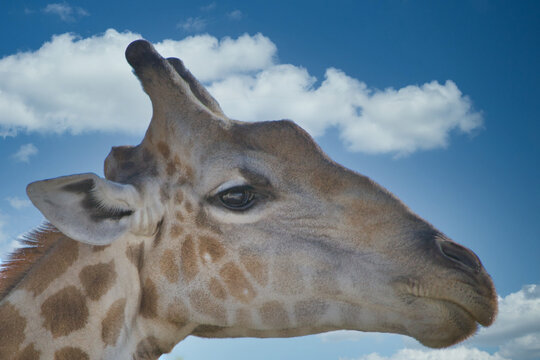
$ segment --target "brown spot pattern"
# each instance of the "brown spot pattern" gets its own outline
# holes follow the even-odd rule
[[[34,344],[31,344],[27,346],[18,354],[17,355],[15,359],[18,360],[39,360],[40,358],[40,352],[34,348]]]
[[[204,228],[212,230],[219,233],[220,231],[218,227],[214,223],[210,222],[210,220],[203,207],[200,207],[195,218],[195,223],[198,228]]]
[[[221,277],[225,283],[231,295],[241,301],[247,303],[252,300],[256,296],[255,292],[253,288],[247,279],[239,268],[233,263],[229,262],[222,267],[220,273]]]
[[[186,325],[189,321],[189,316],[188,318],[189,311],[183,301],[178,298],[176,298],[172,304],[170,304],[167,310],[167,319],[178,327],[180,328]]]
[[[75,347],[65,347],[55,352],[55,356],[54,360],[89,360],[89,357],[87,353],[80,349]]]
[[[17,353],[19,346],[24,339],[24,330],[26,326],[26,320],[19,313],[15,306],[9,303],[4,303],[0,308],[0,359],[6,359]]]
[[[225,299],[227,295],[227,294],[224,288],[221,284],[216,278],[212,278],[209,283],[209,289],[212,295],[217,298],[220,299]]]
[[[185,204],[185,208],[187,213],[192,213],[193,211],[193,206],[190,201],[186,200]]]
[[[176,219],[181,222],[185,221],[184,220],[184,217],[180,211],[177,211],[175,214]]]
[[[79,274],[79,278],[87,296],[92,300],[98,300],[111,288],[115,281],[117,275],[115,270],[114,261],[111,260],[109,263],[101,263],[94,265],[89,265],[83,268]]]
[[[167,279],[170,283],[174,283],[178,282],[179,278],[180,269],[176,262],[176,255],[174,251],[170,249],[166,249],[163,254],[160,261],[160,268],[162,273]]]
[[[209,316],[215,320],[219,323],[224,323],[226,319],[226,312],[225,308],[217,303],[213,302],[209,295],[205,292],[201,290],[193,290],[189,295],[190,303],[193,308],[198,312]]]
[[[257,282],[259,284],[263,287],[267,285],[268,281],[268,272],[266,264],[263,263],[258,256],[252,255],[247,255],[243,254],[245,255],[241,255],[240,260],[243,265],[249,273]]]
[[[177,169],[175,163],[173,161],[169,161],[167,164],[166,171],[168,176],[173,176],[177,171]]]
[[[194,176],[194,172],[192,167],[190,165],[186,164],[185,163],[184,170],[185,178],[189,181],[193,181]]]
[[[92,251],[95,252],[99,252],[104,250],[108,248],[111,245],[100,245],[102,246],[95,245],[97,246],[92,246]]]
[[[285,328],[289,326],[289,319],[288,315],[286,311],[280,303],[276,301],[271,301],[263,304],[259,311],[262,321],[268,326],[274,329],[281,329]]]
[[[297,326],[312,326],[327,310],[329,306],[326,302],[319,300],[307,300],[305,301],[301,301],[295,304],[294,311],[296,319]]]
[[[146,280],[142,288],[142,294],[140,308],[140,312],[143,317],[148,318],[154,318],[157,314],[157,302],[158,296],[155,284],[151,279],[146,279]]]
[[[183,191],[179,189],[176,193],[175,196],[175,201],[177,204],[181,204],[183,202],[184,196]]]
[[[129,245],[126,250],[126,255],[127,257],[130,261],[139,271],[142,269],[144,254],[144,243],[142,242],[138,245]]]
[[[161,351],[156,338],[151,336],[140,341],[137,346],[135,354],[133,356],[133,360],[156,360],[163,352]]]
[[[51,332],[54,338],[67,335],[74,331],[81,329],[86,325],[89,313],[85,298],[81,292],[74,286],[68,286],[48,298],[41,306],[41,314],[44,320],[43,326]]]
[[[58,241],[57,245],[43,260],[42,264],[31,273],[31,276],[28,276],[24,286],[28,290],[32,292],[36,296],[40,294],[49,286],[52,281],[61,275],[77,260],[79,253],[79,245],[76,241],[62,236]]]
[[[218,262],[224,255],[225,251],[223,247],[217,239],[209,236],[201,236],[198,238],[199,242],[199,254],[202,263],[206,263],[208,261],[204,258],[206,254],[210,255],[212,263]]]
[[[238,309],[236,312],[236,324],[242,327],[249,328],[252,326],[252,320],[251,313],[246,309]]]
[[[170,196],[168,187],[164,185],[160,188],[160,196],[161,202],[165,203],[166,202],[169,200],[170,200]]]
[[[183,275],[184,279],[188,282],[192,280],[198,272],[198,268],[195,250],[194,247],[194,243],[190,235],[186,237],[182,245],[181,252],[181,268]]]
[[[124,311],[126,303],[126,299],[122,298],[115,301],[111,306],[107,312],[104,319],[102,321],[102,330],[101,335],[103,342],[107,345],[115,345],[120,334],[124,320]]]
[[[182,227],[176,224],[175,224],[171,226],[170,233],[170,237],[173,239],[177,239],[181,235],[183,231]]]
[[[170,149],[168,145],[165,142],[161,141],[157,143],[158,150],[165,159],[168,159],[170,156]]]

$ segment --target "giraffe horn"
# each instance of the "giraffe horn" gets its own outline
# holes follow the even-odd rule
[[[164,109],[170,108],[172,104],[176,104],[181,107],[184,113],[191,114],[198,114],[206,112],[215,116],[224,117],[223,113],[217,103],[203,87],[183,65],[179,59],[164,59],[155,49],[152,44],[145,40],[137,40],[128,45],[125,55],[128,62],[132,67],[136,76],[138,77],[145,91],[149,96],[153,104],[154,112]]]
[[[167,58],[168,62],[173,66],[176,71],[188,84],[193,94],[209,109],[217,115],[222,117],[226,117],[221,108],[219,104],[204,87],[192,74],[185,66],[181,59],[175,58]]]

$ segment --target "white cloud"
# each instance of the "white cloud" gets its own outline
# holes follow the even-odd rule
[[[6,199],[13,208],[18,210],[31,206],[31,204],[30,200],[17,197],[9,197]]]
[[[236,20],[234,21],[241,20],[243,17],[243,13],[239,10],[235,10],[228,13],[227,12],[227,17],[231,20]]]
[[[314,136],[322,135],[329,128],[336,125],[341,131],[341,137],[350,150],[371,153],[390,153],[407,154],[419,150],[426,150],[447,146],[450,133],[455,130],[468,133],[482,125],[482,116],[473,110],[470,100],[462,94],[451,80],[442,85],[435,81],[419,86],[408,86],[399,90],[389,89],[382,91],[369,89],[366,84],[350,77],[341,71],[333,68],[327,69],[324,81],[317,87],[315,78],[309,75],[308,70],[291,65],[275,65],[260,72],[253,76],[231,76],[210,86],[210,91],[219,99],[224,111],[233,117],[241,119],[261,120],[271,118],[291,118],[303,126]]]
[[[187,32],[201,32],[205,28],[207,24],[206,20],[200,17],[190,17],[185,20],[179,23],[178,23],[177,27],[182,29]]]
[[[361,357],[355,360],[512,360],[497,354],[490,354],[487,352],[472,348],[468,348],[461,346],[455,348],[436,350],[428,350],[406,349],[399,350],[398,352],[389,357],[382,356],[376,353],[369,354]]]
[[[66,3],[53,3],[48,5],[42,10],[46,13],[51,14],[58,15],[62,21],[69,22],[74,22],[78,17],[88,16],[89,14],[85,9],[78,7],[73,7]]]
[[[203,11],[210,11],[214,10],[217,6],[216,2],[215,1],[210,3],[206,5],[205,5],[200,8]]]
[[[17,152],[12,155],[12,158],[19,162],[24,162],[28,163],[30,159],[30,157],[35,155],[39,152],[37,148],[34,144],[30,143],[28,144],[22,145]]]
[[[203,82],[212,84],[217,81],[238,75],[251,75],[273,66],[277,50],[276,46],[266,37],[260,34],[253,35],[255,36],[243,35],[236,39],[226,38],[219,40],[209,35],[201,35],[188,37],[180,41],[166,40],[156,44],[156,48],[165,56],[180,57],[198,79]]]
[[[289,64],[278,64],[276,45],[268,38],[259,34],[219,40],[209,35],[190,36],[180,41],[165,40],[155,46],[165,56],[181,57],[196,77],[206,84],[228,115],[237,119],[251,121],[287,118],[293,119],[315,136],[323,135],[328,128],[337,127],[344,142],[351,151],[401,154],[447,146],[452,132],[468,133],[482,126],[482,115],[473,110],[471,102],[451,80],[441,84],[435,81],[420,86],[412,85],[399,89],[377,90],[337,69],[328,68],[321,84],[304,68]],[[111,29],[104,34],[87,38],[78,38],[70,34],[56,36],[36,51],[20,53],[0,59],[0,136],[16,135],[18,131],[62,132],[79,133],[85,131],[118,131],[141,134],[145,129],[151,116],[150,105],[124,59],[123,54],[126,46],[141,35],[129,32],[120,33]]]

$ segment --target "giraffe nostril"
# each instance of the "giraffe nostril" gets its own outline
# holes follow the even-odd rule
[[[452,261],[457,262],[475,271],[479,271],[482,266],[480,261],[476,255],[470,250],[462,246],[451,241],[443,240],[439,241],[441,251],[444,256]]]

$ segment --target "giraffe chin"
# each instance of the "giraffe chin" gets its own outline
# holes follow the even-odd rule
[[[423,299],[427,309],[436,309],[439,315],[431,317],[427,316],[429,323],[421,327],[421,331],[417,331],[418,322],[409,329],[408,335],[413,337],[425,346],[433,348],[443,348],[451,346],[463,341],[476,333],[478,328],[479,320],[464,307],[451,301],[432,299],[427,298]]]

